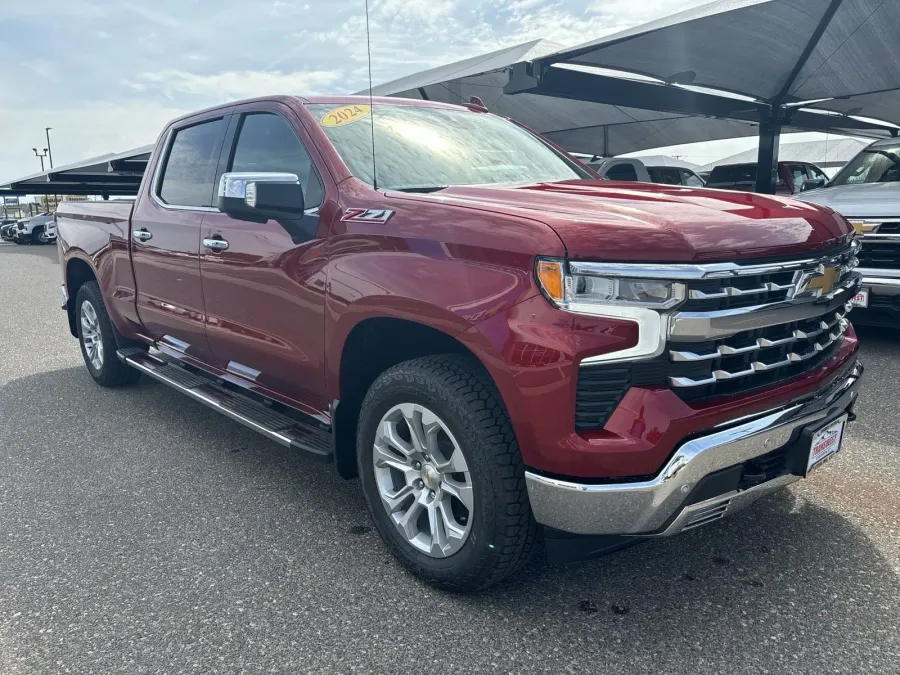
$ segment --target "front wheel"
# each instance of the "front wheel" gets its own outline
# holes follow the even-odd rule
[[[106,310],[98,284],[94,282],[89,282],[82,285],[77,293],[75,307],[78,336],[86,367],[95,381],[104,386],[113,387],[131,383],[138,379],[140,372],[118,360],[116,352],[118,348],[114,328]]]
[[[358,467],[366,500],[379,533],[395,555],[412,573],[437,586],[450,591],[477,591],[499,582],[523,566],[533,550],[536,530],[525,487],[524,468],[508,414],[490,377],[475,360],[453,355],[423,357],[397,365],[381,375],[368,391],[362,406],[358,430]]]

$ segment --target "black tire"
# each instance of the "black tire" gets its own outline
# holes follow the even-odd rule
[[[36,226],[33,230],[30,236],[30,243],[36,245],[43,244],[39,237],[44,230],[43,226]]]
[[[106,310],[98,284],[94,282],[87,282],[82,285],[77,293],[74,310],[79,342],[86,367],[94,380],[102,386],[115,387],[133,383],[139,378],[140,372],[120,361],[116,354],[118,347],[116,330],[112,323]],[[99,368],[95,366],[88,354],[85,342],[82,321],[85,303],[89,303],[95,312],[103,350],[102,362]]]
[[[513,429],[503,402],[492,380],[479,363],[470,358],[456,355],[437,355],[407,361],[389,369],[379,376],[366,395],[361,408],[357,440],[357,461],[364,494],[377,529],[389,548],[407,568],[420,578],[442,589],[457,592],[479,591],[497,583],[520,569],[534,552],[537,527],[532,515],[526,489],[523,464]],[[448,557],[435,558],[418,551],[398,532],[382,504],[376,481],[372,458],[376,430],[382,418],[391,408],[401,403],[417,403],[436,413],[448,426],[457,440],[469,467],[474,495],[474,506],[470,533],[461,549]]]

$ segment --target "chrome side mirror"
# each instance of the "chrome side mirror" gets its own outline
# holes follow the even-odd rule
[[[223,174],[219,183],[218,200],[219,210],[235,218],[255,222],[265,222],[270,219],[293,219],[302,218],[304,210],[304,201],[302,187],[296,174],[272,172],[234,172]]]

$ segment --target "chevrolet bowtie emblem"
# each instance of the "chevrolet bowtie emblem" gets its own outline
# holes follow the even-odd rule
[[[816,271],[804,274],[798,286],[795,296],[812,294],[818,297],[826,296],[832,293],[836,284],[840,279],[840,272],[837,267],[833,266],[820,265]]]

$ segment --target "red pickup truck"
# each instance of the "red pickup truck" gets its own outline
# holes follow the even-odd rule
[[[672,535],[716,520],[805,475],[838,450],[845,424],[852,420],[860,374],[856,337],[846,317],[859,286],[854,229],[828,208],[754,194],[605,181],[537,134],[475,106],[392,99],[271,97],[216,107],[175,121],[163,131],[133,203],[67,202],[56,212],[64,278],[61,300],[91,376],[102,386],[127,385],[143,373],[288,447],[334,464],[341,477],[359,477],[374,523],[387,545],[412,572],[443,588],[477,591],[520,568],[542,538],[551,561],[584,559],[651,537]]]

